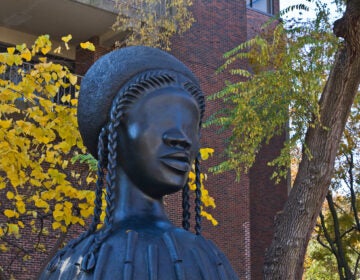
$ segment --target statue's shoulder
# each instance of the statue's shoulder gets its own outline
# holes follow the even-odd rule
[[[70,249],[56,261],[56,265],[50,270],[44,272],[42,279],[134,279],[168,280],[174,279],[199,280],[238,279],[230,264],[222,252],[210,241],[202,237],[179,228],[173,228],[160,234],[149,231],[124,230],[116,231],[102,243],[95,257],[95,264],[93,270],[86,272],[81,269],[81,262],[91,247],[96,237],[92,235],[86,238],[76,246]]]

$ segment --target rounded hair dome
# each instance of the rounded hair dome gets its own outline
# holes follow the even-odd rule
[[[119,91],[131,80],[135,77],[147,71],[155,71],[168,70],[179,74],[189,80],[195,85],[199,87],[198,81],[189,68],[173,56],[159,49],[142,46],[134,46],[115,50],[103,56],[94,63],[89,69],[82,80],[79,97],[78,108],[78,122],[79,128],[84,144],[92,155],[97,157],[97,149],[98,137],[102,128],[109,122],[109,114],[113,100]]]

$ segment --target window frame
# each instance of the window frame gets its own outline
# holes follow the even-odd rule
[[[257,2],[258,0],[247,0],[246,2],[246,6],[250,7],[252,9],[265,13],[272,15],[274,15],[274,0],[259,0],[261,1],[266,1],[266,11],[258,9],[254,7],[253,6],[253,2]]]

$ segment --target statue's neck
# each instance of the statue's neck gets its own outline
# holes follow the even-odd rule
[[[172,226],[165,212],[162,198],[156,199],[150,197],[146,195],[136,187],[120,167],[116,169],[117,178],[116,182],[114,208],[113,216],[114,220],[113,219],[114,224],[132,223],[148,221],[145,223],[155,225],[162,228],[167,228]]]

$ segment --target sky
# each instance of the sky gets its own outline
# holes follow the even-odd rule
[[[305,4],[310,7],[308,12],[304,11],[303,14],[304,17],[308,17],[312,18],[315,17],[314,9],[315,5],[304,0],[280,0],[280,10],[284,9],[290,6],[298,4]],[[329,6],[334,19],[335,20],[341,17],[340,15],[336,13],[336,8],[335,4],[332,4],[333,0],[322,0],[322,2],[327,4]],[[289,13],[289,16],[299,16],[299,11],[294,11],[291,13]]]

